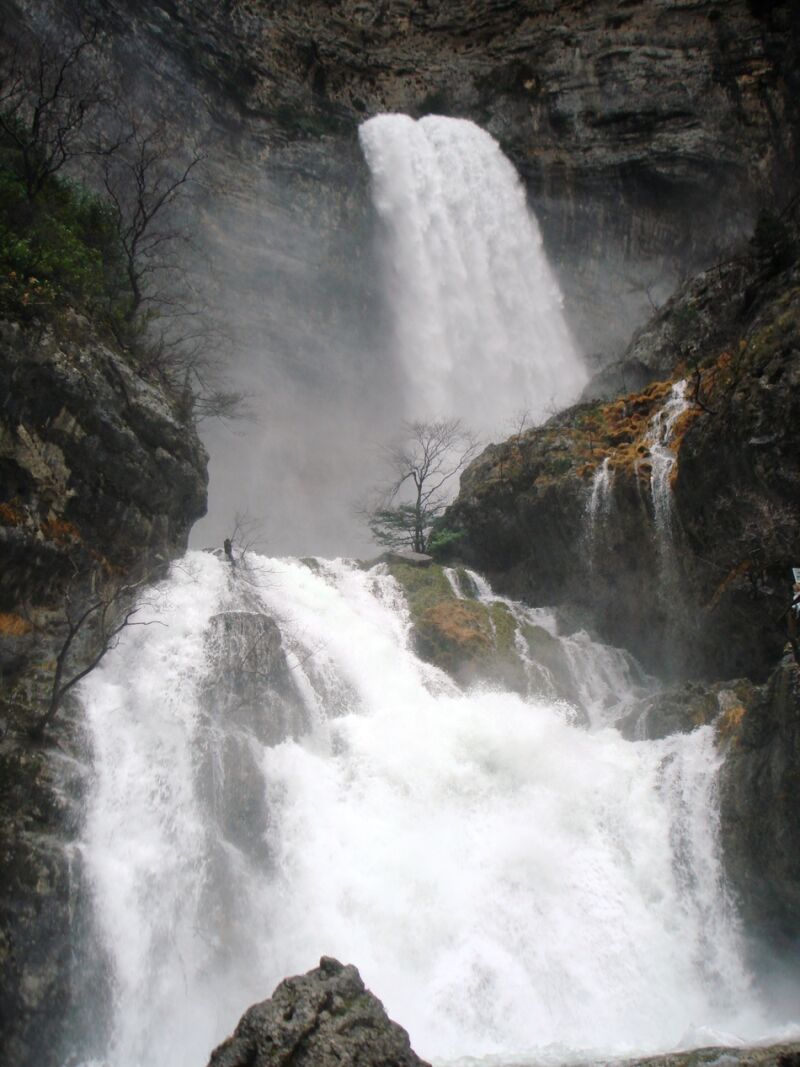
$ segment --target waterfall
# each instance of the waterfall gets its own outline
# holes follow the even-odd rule
[[[652,742],[626,742],[611,723],[641,680],[621,654],[573,634],[569,666],[573,684],[590,708],[589,726],[578,726],[562,700],[482,688],[467,692],[414,654],[409,614],[401,590],[382,565],[367,571],[347,562],[268,560],[251,554],[235,567],[209,553],[190,553],[152,594],[132,627],[81,687],[96,768],[82,848],[94,891],[97,930],[111,962],[114,1011],[108,1067],[199,1067],[247,1006],[268,995],[282,977],[309,969],[325,953],[353,962],[422,1055],[450,1061],[469,1056],[565,1060],[674,1047],[692,1025],[753,1035],[763,1026],[743,960],[737,922],[721,880],[715,783],[719,760],[710,727]],[[560,642],[553,613],[507,602],[525,624]],[[495,597],[480,575],[468,574],[461,595]]]
[[[689,401],[686,395],[687,381],[681,380],[673,385],[669,398],[652,419],[646,436],[651,466],[651,490],[654,520],[660,545],[670,544],[673,534],[673,517],[671,476],[677,459],[676,454],[671,448],[676,422],[689,406]]]
[[[594,566],[594,558],[597,547],[597,532],[598,524],[606,520],[611,508],[614,479],[614,471],[610,464],[610,457],[605,457],[602,463],[595,472],[586,508],[587,521],[586,526],[587,553],[590,567]]]
[[[515,411],[526,410],[534,420],[575,398],[588,377],[565,324],[559,287],[545,255],[537,221],[530,213],[519,177],[492,137],[468,120],[429,116],[417,121],[403,115],[380,115],[362,124],[358,135],[372,175],[374,205],[385,225],[386,288],[393,317],[396,351],[407,381],[406,413],[415,417],[461,417],[472,429],[497,433]]]

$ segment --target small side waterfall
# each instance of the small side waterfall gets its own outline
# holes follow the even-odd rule
[[[710,727],[661,741],[628,742],[610,725],[642,680],[626,657],[580,636],[558,639],[553,614],[506,602],[524,628],[547,631],[547,640],[527,642],[532,670],[549,670],[553,661],[536,656],[556,640],[592,725],[577,727],[561,699],[484,689],[462,693],[443,673],[415,657],[404,595],[383,567],[365,571],[343,561],[306,563],[250,557],[235,568],[210,554],[194,553],[175,566],[140,618],[158,624],[130,630],[82,686],[96,774],[82,847],[94,886],[98,931],[113,965],[114,1035],[104,1061],[111,1067],[198,1067],[250,1003],[267,995],[282,977],[307,970],[323,953],[354,961],[422,1055],[451,1061],[466,1056],[564,1060],[674,1047],[692,1024],[752,1035],[763,1027],[743,959],[736,919],[723,886],[718,843],[716,777],[719,761]],[[480,576],[469,573],[461,594],[497,599]]]
[[[646,441],[649,448],[651,467],[651,490],[654,519],[660,546],[669,544],[673,536],[673,515],[671,477],[676,461],[676,454],[671,448],[676,422],[689,406],[686,380],[681,380],[673,386],[669,399],[651,420]]]
[[[565,324],[558,284],[545,256],[537,222],[527,207],[525,191],[514,169],[491,136],[467,120],[430,116],[417,121],[403,115],[382,115],[363,123],[358,135],[372,174],[374,203],[386,229],[386,285],[394,321],[396,353],[408,381],[407,413],[416,417],[459,417],[475,430],[497,432],[513,412],[523,407],[538,421],[552,405],[560,406],[575,398],[588,377]]]
[[[585,537],[587,544],[587,552],[589,567],[593,568],[595,553],[597,549],[598,529],[608,518],[613,500],[614,470],[611,466],[610,457],[605,457],[602,463],[595,472],[586,507],[586,526]]]

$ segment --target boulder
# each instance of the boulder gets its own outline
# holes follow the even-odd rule
[[[381,1002],[366,989],[356,967],[344,965],[332,958],[322,957],[319,967],[304,975],[289,978],[280,983],[271,998],[251,1007],[241,1019],[233,1035],[212,1053],[208,1067],[282,1067],[291,1063],[292,1067],[428,1067],[412,1050],[406,1030],[389,1019]]]

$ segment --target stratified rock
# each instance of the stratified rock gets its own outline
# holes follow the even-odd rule
[[[717,679],[746,676],[766,680],[786,641],[785,616],[791,593],[791,568],[800,558],[800,450],[796,447],[800,413],[800,264],[776,271],[753,255],[748,269],[737,272],[736,297],[692,305],[692,286],[652,328],[653,366],[668,371],[669,378],[616,400],[587,402],[553,417],[548,423],[490,447],[463,473],[459,495],[445,517],[449,528],[463,532],[457,548],[462,560],[486,574],[496,589],[529,603],[576,605],[594,613],[593,626],[607,642],[628,648],[651,670],[669,676]],[[675,427],[670,447],[677,456],[670,480],[674,519],[670,533],[659,533],[654,516],[648,434],[653,419],[669,398],[673,382],[685,378],[689,404]],[[607,460],[610,482],[604,509],[590,518],[593,480]]]
[[[56,324],[0,322],[0,669],[3,685],[0,712],[0,990],[0,1061],[18,1067],[59,1065],[90,1033],[74,1013],[78,1000],[95,1005],[95,1024],[103,1015],[102,960],[89,960],[79,947],[95,943],[86,930],[89,907],[80,851],[72,846],[81,829],[83,793],[88,779],[84,742],[74,708],[67,700],[59,713],[49,751],[27,735],[33,718],[43,714],[53,677],[53,662],[64,640],[64,594],[81,594],[77,583],[157,573],[186,546],[190,525],[205,510],[206,456],[195,431],[158,384],[138,376],[123,353],[106,343],[86,320],[67,311]],[[91,659],[90,635],[78,634],[72,670]]]
[[[161,565],[184,550],[192,523],[206,511],[207,457],[193,427],[180,417],[161,387],[137,374],[124,355],[103,341],[83,317],[68,314],[57,325],[0,323],[0,394],[5,397],[0,422],[0,611],[15,611],[21,602],[34,606],[58,595],[64,579],[73,575],[75,553],[93,554],[119,573]]]
[[[662,689],[640,701],[630,713],[615,724],[623,736],[631,740],[656,740],[678,733],[686,733],[720,719],[720,733],[724,736],[731,723],[746,713],[761,697],[761,690],[746,679],[706,684],[691,682]]]
[[[767,942],[769,954],[782,953],[794,962],[800,934],[800,824],[797,807],[800,790],[800,668],[788,655],[760,693],[760,698],[752,707],[733,712],[721,720],[718,732],[727,752],[720,779],[721,833],[727,875],[748,931]]]
[[[627,342],[634,314],[640,323],[651,297],[664,299],[687,264],[696,269],[715,260],[717,249],[751,222],[771,183],[788,188],[796,161],[798,39],[796,14],[790,0],[709,0],[691,5],[674,0],[629,4],[622,11],[616,0],[582,4],[464,0],[364,3],[355,0],[293,0],[276,6],[233,1],[222,5],[167,0],[145,5],[130,0],[85,3],[102,19],[128,27],[130,42],[142,41],[144,69],[180,57],[195,83],[216,90],[215,109],[236,104],[254,142],[344,141],[361,120],[382,111],[469,117],[493,133],[522,172],[548,242],[564,272],[568,305],[586,351],[615,351]]]
[[[388,1018],[380,1001],[366,989],[355,966],[343,965],[334,959],[323,956],[318,967],[305,975],[287,979],[278,986],[270,999],[253,1006],[245,1013],[232,1036],[213,1052],[208,1067],[283,1067],[291,1063],[293,1067],[428,1067],[412,1050],[406,1030]]]
[[[788,1042],[774,1045],[744,1047],[716,1046],[693,1049],[684,1051],[622,1061],[618,1060],[614,1061],[615,1067],[718,1067],[722,1064],[732,1067],[797,1067],[800,1062],[800,1043]],[[603,1061],[595,1061],[597,1067],[603,1066]]]

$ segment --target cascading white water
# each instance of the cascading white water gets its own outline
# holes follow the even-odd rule
[[[449,1060],[470,1056],[567,1060],[594,1050],[605,1054],[673,1047],[693,1024],[752,1034],[762,1025],[742,959],[737,925],[723,888],[718,851],[715,782],[718,761],[710,728],[656,742],[627,742],[610,726],[607,702],[590,730],[572,726],[561,702],[484,689],[466,693],[412,653],[405,602],[393,579],[380,567],[367,572],[345,562],[305,564],[252,556],[235,568],[209,554],[193,553],[175,567],[142,617],[161,624],[131,629],[82,687],[97,772],[87,818],[84,850],[95,893],[98,928],[112,962],[115,1011],[110,1067],[198,1067],[250,1003],[267,995],[282,977],[307,970],[325,953],[354,962],[423,1056]],[[264,612],[280,619],[293,684],[302,706],[291,722],[280,709],[283,741],[270,735],[275,708],[270,700],[247,721],[222,711],[207,695],[221,682],[214,634],[229,617],[246,633]],[[574,683],[598,695],[610,677],[621,690],[628,684],[615,651],[573,639]],[[472,574],[481,598],[493,594]]]
[[[614,470],[611,466],[610,457],[606,457],[595,472],[588,500],[586,506],[586,528],[585,535],[587,543],[588,560],[591,569],[594,564],[594,559],[597,548],[597,541],[598,525],[606,521],[610,512],[613,496]]]
[[[651,465],[651,491],[655,524],[660,544],[671,542],[673,518],[671,477],[677,458],[675,452],[671,447],[676,422],[689,406],[686,379],[674,384],[667,401],[651,420],[646,439]]]
[[[525,409],[533,420],[575,398],[588,377],[568,331],[562,310],[562,295],[544,252],[537,222],[529,211],[520,179],[492,137],[468,120],[431,116],[416,121],[402,114],[380,115],[362,124],[358,135],[372,174],[374,203],[387,233],[386,272],[397,352],[409,384],[405,414],[415,417],[458,417],[475,430],[498,432],[513,413]]]

